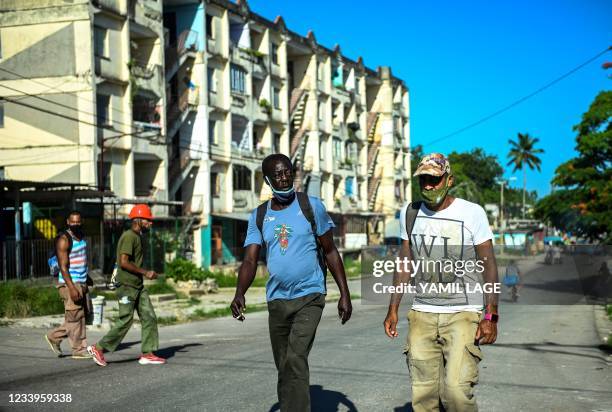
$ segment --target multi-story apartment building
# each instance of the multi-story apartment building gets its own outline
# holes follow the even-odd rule
[[[280,16],[273,22],[251,11],[246,1],[209,0],[205,3],[207,128],[210,158],[211,225],[210,232],[212,263],[232,262],[240,255],[249,213],[271,194],[261,173],[261,162],[266,155],[275,152],[287,153],[296,165],[296,188],[322,198],[339,225],[337,235],[343,246],[356,248],[370,241],[382,241],[384,220],[393,220],[402,203],[410,197],[409,161],[408,91],[403,82],[391,75],[391,69],[384,67],[374,71],[364,66],[362,58],[355,61],[343,56],[338,45],[332,50],[318,44],[312,31],[305,37],[289,30]]]
[[[351,250],[369,242],[382,242],[385,222],[393,222],[402,203],[410,200],[408,91],[403,81],[393,76],[389,67],[368,68],[361,57],[355,61],[343,55],[339,46],[329,48],[319,44],[311,31],[305,37],[290,30],[279,16],[273,22],[251,11],[245,0],[78,0],[68,3],[58,0],[3,0],[0,18],[0,93],[5,99],[0,106],[0,147],[33,146],[26,151],[0,150],[0,164],[7,179],[62,181],[103,186],[124,198],[146,197],[159,202],[182,201],[181,214],[193,236],[195,262],[203,266],[232,262],[240,258],[249,213],[271,194],[261,174],[261,160],[272,152],[286,153],[296,165],[296,188],[322,198],[338,226],[335,234],[341,246]],[[160,203],[154,212],[164,217],[168,211]]]
[[[166,130],[164,72],[162,1],[93,0],[79,0],[68,2],[58,0],[3,0],[0,4],[0,37],[1,45],[0,68],[0,95],[2,99],[2,120],[0,131],[0,160],[5,179],[76,183],[112,190],[116,196],[126,199],[145,198],[162,202],[168,199],[168,157],[164,137]],[[154,206],[154,212],[159,216],[167,215],[167,206]],[[125,213],[128,207],[119,207],[119,214]]]

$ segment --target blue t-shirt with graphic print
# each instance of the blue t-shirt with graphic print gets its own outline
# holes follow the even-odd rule
[[[325,284],[325,277],[318,262],[317,253],[317,247],[310,223],[302,214],[297,197],[286,209],[276,211],[271,209],[268,201],[267,211],[263,223],[263,234],[267,248],[267,266],[269,273],[269,279],[266,285],[266,296],[268,301],[279,299],[293,299],[313,293],[326,293]],[[309,196],[317,228],[317,235],[321,236],[334,227],[334,223],[328,214],[320,199]],[[256,224],[257,208],[250,215],[244,247],[253,244],[262,244],[262,236]]]

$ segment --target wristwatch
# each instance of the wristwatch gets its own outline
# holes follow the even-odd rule
[[[485,313],[484,318],[486,320],[490,321],[494,323],[497,323],[499,318],[498,314],[494,313]]]

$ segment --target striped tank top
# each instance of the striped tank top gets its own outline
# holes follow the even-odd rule
[[[69,273],[74,283],[86,283],[88,270],[87,261],[87,244],[85,239],[77,240],[70,232],[66,232],[72,237],[72,247],[69,256]],[[65,282],[60,271],[58,278],[59,283],[65,283]]]

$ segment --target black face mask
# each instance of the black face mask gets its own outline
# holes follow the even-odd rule
[[[81,225],[69,225],[68,227],[72,234],[77,237],[80,238],[83,236],[83,233]]]

